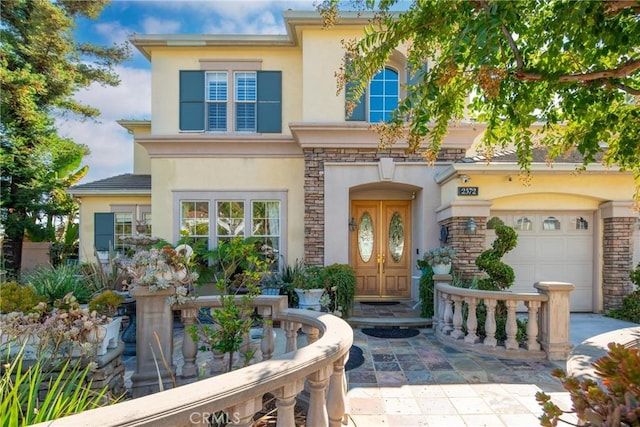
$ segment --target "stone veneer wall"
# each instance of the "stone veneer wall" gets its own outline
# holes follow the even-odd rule
[[[605,312],[620,307],[623,297],[631,291],[633,286],[629,277],[629,272],[633,267],[632,263],[633,255],[633,241],[632,243],[633,230],[636,220],[634,217],[613,217],[604,219],[603,244],[603,307]]]
[[[407,154],[400,150],[387,150],[340,148],[307,148],[303,149],[305,161],[305,225],[304,229],[305,239],[305,264],[310,265],[324,266],[324,162],[330,162],[335,163],[378,162],[380,158],[387,157],[393,158],[395,162],[425,162],[424,158],[418,153],[414,154]],[[442,149],[438,156],[437,161],[453,161],[464,157],[465,149]]]
[[[456,274],[460,274],[462,278],[469,279],[480,275],[481,274],[475,263],[475,259],[483,252],[486,232],[487,217],[473,217],[477,227],[475,234],[467,234],[466,227],[469,217],[452,217],[438,223],[442,226],[448,227],[449,234],[446,245],[455,249],[457,257],[453,264],[453,270]]]

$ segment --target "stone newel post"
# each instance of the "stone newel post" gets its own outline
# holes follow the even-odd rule
[[[540,293],[548,296],[548,302],[543,304],[539,314],[540,324],[540,339],[543,350],[547,353],[548,360],[566,360],[574,346],[570,342],[569,328],[570,314],[570,293],[575,288],[574,284],[562,282],[538,282],[533,285]]]
[[[163,386],[165,390],[173,387],[171,376],[175,377],[175,368],[173,364],[173,314],[171,308],[167,303],[167,297],[175,293],[175,289],[171,288],[150,292],[147,287],[135,286],[131,291],[131,295],[136,299],[136,369],[132,376],[132,393],[134,398],[157,392],[160,390],[156,362],[159,369]],[[163,356],[171,368],[171,373],[164,367]]]

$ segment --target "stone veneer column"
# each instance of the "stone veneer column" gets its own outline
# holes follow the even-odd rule
[[[603,259],[602,278],[603,308],[605,312],[620,307],[623,297],[628,294],[633,290],[633,285],[629,277],[629,271],[634,267],[632,262],[633,256],[633,243],[632,239],[636,222],[636,217],[619,217],[612,216],[603,218]]]
[[[448,227],[448,237],[446,245],[453,247],[456,251],[457,259],[453,264],[456,272],[460,274],[465,278],[469,278],[479,275],[479,270],[475,264],[475,260],[484,250],[487,217],[473,216],[474,217],[453,217],[440,221],[440,225]],[[476,230],[475,234],[468,234],[467,229],[467,222],[469,218],[473,218],[476,224]]]
[[[324,236],[325,221],[324,162],[340,163],[368,162],[377,163],[382,157],[393,158],[395,162],[425,162],[424,158],[420,153],[406,154],[403,149],[379,150],[368,148],[310,148],[303,148],[305,163],[304,197],[305,205],[304,232],[305,262],[309,265],[324,265],[324,251],[325,247]],[[438,155],[437,161],[454,161],[465,156],[465,150],[461,148],[450,148],[441,150]]]

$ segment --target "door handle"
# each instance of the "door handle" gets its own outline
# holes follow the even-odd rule
[[[385,254],[382,254],[382,273],[385,273]]]

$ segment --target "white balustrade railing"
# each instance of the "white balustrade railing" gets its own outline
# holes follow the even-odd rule
[[[219,421],[225,417],[231,425],[251,426],[256,413],[262,410],[262,397],[269,392],[276,398],[277,427],[295,427],[294,409],[298,395],[306,386],[309,396],[306,426],[310,427],[341,426],[346,419],[346,378],[344,368],[353,339],[353,330],[344,320],[327,313],[287,308],[286,296],[259,296],[252,302],[265,321],[261,342],[262,361],[246,367],[171,389],[48,422],[47,426],[95,425],[97,421],[102,426],[181,426],[210,425],[210,420]],[[180,311],[183,323],[187,326],[195,323],[199,308],[220,306],[219,297],[201,297],[192,302],[172,308]],[[146,328],[140,328],[142,322],[159,320],[144,311],[145,298],[137,298],[138,310],[137,358],[144,355],[144,346],[153,346],[154,339],[143,336]],[[197,374],[196,358],[197,346],[185,332],[182,348],[183,358],[182,377],[191,377]],[[275,351],[271,322],[279,322],[286,335],[282,351]],[[139,372],[149,366],[143,362],[138,364],[133,379],[134,385],[149,387],[148,372]],[[301,348],[296,347],[299,328],[307,335],[307,345]],[[165,354],[166,360],[172,360],[172,354]],[[172,322],[172,313],[169,309],[171,320],[162,320]]]
[[[520,293],[476,290],[451,286],[451,275],[434,275],[435,286],[434,299],[435,308],[434,329],[437,337],[451,344],[475,351],[513,358],[547,358],[551,360],[565,360],[572,348],[569,342],[569,294],[574,289],[574,284],[558,282],[540,282],[533,285],[539,293]],[[527,319],[526,325],[527,339],[522,345],[516,339],[518,330],[517,319],[517,309],[520,303],[527,309],[523,317]],[[504,326],[504,341],[499,343],[496,337],[498,324],[496,320],[496,309],[500,300],[506,308],[506,322]],[[477,309],[482,302],[486,310],[484,327],[485,335],[482,340],[478,334],[478,322]]]

